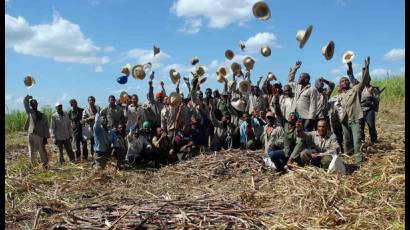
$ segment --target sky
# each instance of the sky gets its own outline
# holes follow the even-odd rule
[[[68,100],[75,98],[81,107],[86,107],[88,95],[96,96],[96,104],[106,107],[109,94],[118,97],[123,89],[129,94],[138,94],[141,103],[145,102],[148,88],[148,76],[143,80],[136,80],[130,75],[126,84],[121,85],[115,81],[121,74],[121,67],[128,63],[132,65],[150,63],[155,72],[154,91],[160,91],[160,81],[164,81],[167,95],[176,89],[170,80],[168,71],[174,67],[183,76],[188,76],[193,67],[190,63],[191,57],[198,56],[200,65],[205,65],[207,80],[201,87],[223,90],[223,84],[216,82],[216,69],[221,66],[229,68],[233,60],[241,64],[244,57],[251,56],[256,62],[250,78],[255,82],[257,78],[272,71],[282,84],[286,84],[288,71],[299,60],[303,61],[299,72],[309,72],[312,84],[319,76],[337,82],[346,72],[346,66],[342,62],[342,54],[349,49],[356,54],[352,65],[358,78],[366,56],[371,56],[370,71],[372,80],[405,72],[405,0],[292,0],[282,1],[266,0],[271,12],[271,18],[263,22],[252,15],[252,6],[257,0],[157,0],[136,1],[132,0],[73,0],[67,1],[45,0],[34,1],[26,0],[5,0],[5,97],[6,111],[23,110],[23,98],[28,94],[37,99],[40,107],[61,102],[65,110],[69,108]],[[300,50],[296,35],[297,31],[306,29],[309,25],[313,26],[312,34],[304,47]],[[330,41],[334,41],[335,47],[333,58],[327,62],[320,50]],[[29,89],[24,86],[23,79],[30,73],[36,81],[36,85]],[[269,45],[272,51],[270,57],[263,57],[260,52],[261,45]],[[225,58],[224,51],[230,49],[236,54],[231,62]],[[160,47],[161,53],[153,57],[153,45]],[[239,42],[244,42],[246,46],[244,51],[239,50]],[[186,84],[181,83],[180,89],[187,95]],[[228,79],[232,79],[231,72]]]

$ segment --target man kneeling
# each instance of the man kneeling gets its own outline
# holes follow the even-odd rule
[[[140,133],[141,131],[136,127],[134,128],[132,128],[127,136],[128,148],[126,159],[128,162],[130,166],[135,166],[140,163],[142,163],[142,160],[145,159],[152,160],[152,146],[145,136]]]
[[[302,138],[306,144],[307,148],[303,149],[300,155],[301,160],[303,164],[310,164],[315,165],[327,169],[332,159],[332,155],[339,153],[340,149],[336,136],[328,129],[328,125],[326,120],[319,120],[317,124],[317,130],[310,132],[304,132],[302,127],[302,123],[298,121],[296,125],[298,138]]]

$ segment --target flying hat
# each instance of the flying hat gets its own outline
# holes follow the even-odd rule
[[[30,75],[27,75],[24,79],[24,83],[27,88],[30,88],[36,83],[35,79],[31,76],[33,75],[28,74]]]
[[[241,80],[239,83],[239,91],[243,93],[249,93],[250,89],[251,89],[251,85],[249,81],[247,80]]]
[[[228,72],[229,72],[227,68],[223,66],[220,66],[217,71],[217,80],[222,83],[225,82],[226,77],[227,79]]]
[[[235,62],[234,61],[231,65],[231,69],[234,74],[238,75],[240,73],[241,69],[241,65],[239,63]]]
[[[179,106],[182,101],[182,98],[180,94],[176,92],[172,92],[169,97],[170,106],[172,107],[176,107]]]
[[[153,46],[154,57],[155,55],[160,53],[160,48],[155,46]]]
[[[254,66],[255,62],[254,59],[248,56],[244,58],[243,63],[243,64],[247,70],[252,70]]]
[[[199,61],[198,56],[197,58],[196,56],[191,59],[191,64],[194,65],[198,63]]]
[[[171,69],[169,72],[170,78],[174,85],[175,83],[176,85],[176,83],[180,78],[180,73],[175,70],[176,69]]]
[[[145,74],[146,75],[142,65],[138,65],[140,64],[136,65],[132,68],[132,74],[135,79],[139,80],[143,80],[145,78]]]
[[[334,53],[334,50],[335,46],[333,41],[330,41],[329,43],[322,48],[322,53],[324,56],[326,60],[330,60],[332,57]]]
[[[263,46],[262,46],[260,50],[262,55],[265,57],[267,57],[271,55],[271,50],[269,46],[265,45]]]
[[[276,76],[271,72],[268,72],[267,77],[269,80],[269,81],[276,80],[277,80]]]
[[[118,77],[116,81],[120,84],[126,84],[128,79],[128,77],[126,76],[122,76]]]
[[[201,65],[199,67],[198,65],[195,69],[195,73],[199,76],[203,76],[205,73],[205,67]]]
[[[252,9],[253,11],[253,15],[257,18],[261,20],[267,20],[269,19],[271,15],[268,5],[263,1],[259,1],[254,4]]]
[[[232,107],[237,110],[241,112],[245,112],[246,108],[246,102],[245,100],[241,98],[236,98],[238,99],[234,99],[231,103]]]
[[[225,51],[225,56],[228,60],[232,60],[234,56],[234,54],[232,50],[229,49]]]
[[[343,64],[345,64],[352,61],[354,59],[355,55],[353,51],[347,51],[343,54],[342,59]]]
[[[299,41],[299,48],[303,48],[305,44],[309,38],[313,29],[313,26],[311,25],[310,24],[306,30],[299,30],[296,35],[296,40]]]
[[[239,46],[242,51],[244,51],[245,47],[245,45],[242,41],[241,43],[240,41]]]
[[[124,75],[129,76],[131,71],[131,65],[129,64],[127,64],[122,67],[121,68],[121,73],[126,74]]]

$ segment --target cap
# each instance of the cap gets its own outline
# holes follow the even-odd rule
[[[55,107],[62,105],[62,103],[60,102],[56,102]]]
[[[156,95],[156,97],[163,97],[163,94],[161,92],[157,92]]]

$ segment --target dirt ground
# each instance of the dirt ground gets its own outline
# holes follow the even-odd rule
[[[48,143],[48,150],[51,161],[49,170],[44,170],[39,166],[30,166],[27,156],[26,133],[6,134],[5,160],[6,164],[5,193],[6,229],[46,228],[61,229],[148,229],[332,229],[404,229],[404,188],[405,184],[404,165],[405,142],[404,131],[404,110],[395,105],[383,105],[377,116],[377,125],[380,143],[372,146],[365,144],[363,148],[368,160],[361,168],[355,168],[351,165],[353,158],[346,156],[342,157],[349,167],[349,175],[328,174],[321,169],[313,167],[298,168],[284,175],[277,175],[263,165],[263,152],[232,151],[198,156],[190,160],[156,169],[144,168],[117,172],[111,164],[104,173],[97,173],[91,169],[91,161],[74,164],[58,165],[56,148]]]

